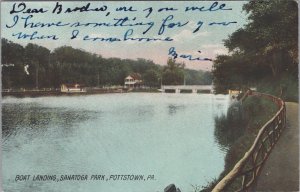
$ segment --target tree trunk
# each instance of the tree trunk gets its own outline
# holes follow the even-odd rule
[[[272,74],[274,78],[277,74],[276,65],[275,67],[273,63],[271,63],[270,66],[272,73]]]

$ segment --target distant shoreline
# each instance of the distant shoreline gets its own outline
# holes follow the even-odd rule
[[[3,89],[2,92],[2,97],[15,97],[19,98],[30,97],[34,98],[37,97],[58,96],[73,96],[90,95],[101,94],[122,93],[161,93],[161,91],[157,88],[139,88],[135,89],[119,88],[98,88],[92,89],[90,88],[85,91],[87,92],[62,92],[58,89],[54,89],[50,90],[51,89],[31,90],[11,90]],[[203,90],[199,92],[196,93],[206,94],[211,93],[211,92],[207,90]],[[184,90],[181,94],[191,94],[192,90],[188,91]],[[165,93],[175,93],[175,90],[171,91],[166,90]]]
[[[120,93],[128,93],[132,92],[136,93],[139,92],[154,93],[158,93],[160,92],[156,89],[139,89],[135,90],[121,89],[108,89],[102,88],[100,89],[95,89],[89,90],[86,92],[73,92],[65,93],[67,92],[62,92],[59,90],[36,90],[16,91],[2,91],[2,97],[8,97],[10,96],[19,98],[30,97],[35,97],[54,96],[75,96],[88,95],[101,94]]]
[[[25,97],[34,97],[53,96],[71,96],[88,95],[97,94],[116,93],[124,93],[128,92],[126,90],[108,89],[101,89],[97,90],[96,90],[84,92],[74,92],[66,93],[59,91],[54,90],[50,91],[41,91],[43,90],[36,91],[32,90],[28,91],[17,91],[3,92],[2,90],[2,97],[7,97],[11,96],[20,98]]]

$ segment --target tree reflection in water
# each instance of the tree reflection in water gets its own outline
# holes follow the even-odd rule
[[[58,126],[63,128],[61,130],[63,135],[70,135],[72,131],[72,127],[76,124],[87,120],[99,115],[99,112],[93,111],[79,110],[63,108],[53,108],[40,106],[39,104],[33,103],[27,104],[29,103],[11,104],[7,103],[2,105],[2,138],[4,142],[12,135],[16,134],[20,131],[26,132],[33,136],[34,136],[37,131],[40,135],[49,128]]]

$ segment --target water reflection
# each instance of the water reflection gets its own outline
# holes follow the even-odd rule
[[[21,103],[17,104],[7,103],[2,105],[2,138],[4,142],[11,136],[21,131],[31,133],[32,137],[37,131],[40,135],[49,128],[58,126],[63,127],[62,131],[64,132],[63,134],[67,135],[71,134],[72,130],[71,128],[78,123],[86,121],[100,115],[100,112],[94,111],[89,111],[75,110],[64,108],[55,108],[45,107],[39,104],[35,103]]]
[[[168,111],[170,115],[172,115],[176,114],[177,111],[181,111],[186,107],[183,105],[170,104],[169,106],[168,104]]]
[[[162,191],[169,183],[175,183],[183,191],[191,191],[191,184],[202,185],[206,183],[207,178],[217,177],[223,170],[224,154],[218,147],[214,138],[214,115],[226,112],[227,105],[225,100],[216,99],[215,95],[179,94],[147,94],[134,93],[128,94],[95,95],[76,97],[55,97],[28,99],[6,99],[3,103],[3,137],[5,141],[3,145],[3,180],[5,191],[21,191],[25,192],[38,191],[67,191],[79,191],[77,190],[92,192],[104,191],[111,192],[121,192],[126,191],[135,192],[146,191],[144,192]],[[49,182],[38,183],[34,182],[14,182],[15,175],[20,173],[29,174],[107,174],[154,174],[157,180],[147,182],[57,182],[53,183]]]
[[[214,134],[215,139],[219,146],[221,150],[227,152],[231,145],[243,134],[245,130],[246,124],[241,113],[240,109],[237,110],[238,106],[236,105],[232,105],[227,109],[227,113],[219,116],[215,116],[214,121],[215,125]]]

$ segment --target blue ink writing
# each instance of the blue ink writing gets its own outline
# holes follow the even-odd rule
[[[112,23],[108,22],[104,22],[94,23],[90,22],[86,23],[77,22],[71,23],[63,23],[62,21],[52,22],[32,22],[31,19],[35,16],[31,15],[28,15],[30,16],[20,18],[17,14],[13,18],[13,23],[11,24],[6,24],[7,29],[8,28],[12,28],[16,26],[19,23],[23,22],[23,28],[34,28],[55,27],[65,27],[65,26],[77,28],[78,27],[103,27],[101,26],[108,27],[126,27],[141,26],[145,26],[146,28],[143,32],[143,34],[145,34],[156,24],[152,21],[146,22],[135,22],[136,18],[130,19],[128,17],[118,18],[114,18]]]
[[[154,8],[150,7],[143,10],[144,11],[148,11],[148,15],[147,13],[146,18],[148,18],[148,16],[152,13],[153,9]]]
[[[162,38],[158,38],[142,37],[133,37],[134,35],[134,30],[132,29],[130,29],[126,31],[122,39],[121,38],[113,37],[91,37],[88,35],[84,36],[83,40],[86,41],[96,41],[112,43],[112,42],[125,41],[131,41],[146,42],[144,43],[159,41],[164,41],[168,42],[173,41],[173,39],[169,37]]]
[[[24,20],[24,26],[22,27],[27,28],[36,28],[53,27],[51,26],[60,27],[67,26],[71,23],[63,23],[60,21],[58,22],[44,23],[39,22],[35,23],[29,21],[32,17],[33,19],[33,15],[28,15],[27,17],[23,17],[20,19]],[[13,24],[9,26],[10,25],[6,25],[7,28],[11,28],[15,26],[18,22],[19,20],[19,16],[17,15],[16,14],[13,18],[14,23]]]
[[[130,30],[127,30],[124,36],[124,41],[130,40],[137,41],[147,41],[145,42],[152,41],[172,41],[174,40],[169,37],[163,38],[146,38],[148,37],[144,38],[146,37],[140,38],[133,38],[129,36],[132,36],[133,32],[133,29],[128,29]]]
[[[194,33],[198,31],[201,27],[203,24],[203,23],[204,22],[200,21],[197,23],[198,27],[192,32]]]
[[[238,23],[235,21],[231,22],[217,22],[219,23],[213,22],[209,24],[210,26],[213,25],[219,25],[228,26],[230,24]]]
[[[37,31],[33,32],[32,34],[28,34],[21,32],[12,34],[12,36],[17,36],[17,39],[22,39],[37,40],[47,39],[54,40],[58,40],[58,37],[55,35],[39,35]]]
[[[71,39],[75,39],[78,35],[79,34],[79,30],[74,30],[72,31],[72,35]]]
[[[22,13],[26,14],[26,13],[30,14],[37,13],[44,13],[48,11],[49,10],[42,9],[44,8],[36,9],[29,9],[31,8],[26,9],[27,7],[25,3],[14,3],[13,6],[12,11],[11,9],[10,14],[18,13]],[[17,4],[17,8],[16,6]]]
[[[198,7],[193,7],[195,6],[190,7],[186,7],[185,12],[192,11],[197,11],[197,10],[201,12],[210,11],[217,11],[221,10],[222,11],[228,10],[232,10],[232,8],[225,8],[226,4],[224,3],[219,5],[219,7],[216,6],[218,6],[218,2],[214,2],[209,8],[204,7],[206,6]]]
[[[188,21],[184,23],[179,22],[175,23],[171,23],[167,24],[167,22],[173,20],[174,16],[172,15],[170,15],[164,19],[163,20],[162,25],[160,27],[158,34],[160,35],[164,33],[166,27],[169,28],[174,28],[175,26],[182,27],[188,24],[190,22]]]
[[[25,3],[14,3],[9,10],[11,20],[5,23],[6,28],[23,28],[23,30],[15,30],[10,34],[17,39],[38,40],[58,40],[57,34],[51,33],[45,34],[41,29],[48,28],[65,31],[71,35],[67,38],[74,39],[78,39],[93,42],[107,42],[109,43],[121,41],[126,41],[149,42],[160,41],[169,42],[174,40],[169,37],[162,37],[165,33],[176,32],[191,23],[191,18],[178,16],[178,10],[185,14],[202,12],[205,13],[232,10],[226,4],[215,1],[203,5],[195,4],[189,5],[167,6],[163,4],[159,7],[143,7],[141,10],[131,5],[126,4],[126,6],[121,5],[117,6],[109,7],[104,4],[85,2],[78,5],[65,4],[61,2],[54,2],[52,8],[44,7],[33,7]],[[123,32],[122,36],[112,37],[95,37],[89,34],[83,34],[83,29],[89,28],[94,31],[96,27],[118,27],[122,28]],[[190,31],[196,33],[204,27],[210,27],[219,26],[223,27],[230,26],[238,21],[229,21],[225,19],[220,21],[212,20],[210,22],[198,20],[192,22],[195,26]],[[174,47],[169,48],[169,55],[174,58],[180,58],[187,59],[191,61],[210,61],[213,59],[196,57],[188,54],[178,54]],[[88,16],[84,20],[80,19],[64,20],[66,15],[74,13],[78,14],[81,13],[85,14],[88,12],[97,12],[97,17],[93,17],[92,20]],[[40,17],[40,14],[46,13],[58,15],[63,14],[56,20],[50,17]],[[148,36],[144,35],[153,30],[159,37]],[[154,10],[155,18],[149,19]],[[143,13],[142,17],[141,15],[134,12]],[[156,20],[160,18],[160,22]],[[31,30],[29,33],[27,29]]]
[[[70,8],[66,8],[66,11],[65,9],[64,13],[83,12],[103,12],[107,10],[107,6],[105,5],[104,5],[100,7],[94,8],[90,8],[90,3],[87,3],[86,5],[79,7]],[[56,5],[52,11],[52,13],[56,13],[59,14],[63,12],[63,9],[62,4],[61,5],[58,1],[56,4]]]
[[[107,42],[111,43],[117,41],[121,41],[121,39],[112,37],[105,38],[103,37],[90,37],[87,35],[82,39],[85,41],[96,41]]]
[[[170,8],[168,7],[164,8],[160,8],[158,11],[158,12],[167,11],[177,11],[178,9],[171,7]]]
[[[11,28],[15,26],[18,22],[19,16],[17,15],[16,14],[13,18],[14,23],[11,25],[10,26],[6,24],[7,29],[8,28]]]
[[[175,59],[179,57],[185,59],[187,59],[191,61],[212,61],[212,59],[206,58],[194,57],[191,55],[182,54],[178,54],[175,49],[175,47],[171,47],[169,50],[169,51],[168,55],[173,57],[173,59]]]
[[[138,11],[132,8],[134,7],[130,6],[129,8],[127,7],[122,7],[116,8],[116,11],[123,11],[128,12],[126,11],[133,12]]]

